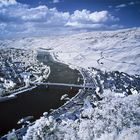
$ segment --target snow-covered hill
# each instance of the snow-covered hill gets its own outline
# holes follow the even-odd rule
[[[84,117],[76,120],[75,121],[67,119],[61,121],[63,122],[59,123],[57,122],[51,117],[47,118],[43,117],[36,121],[35,125],[31,126],[28,130],[26,136],[22,139],[25,140],[41,140],[39,139],[48,140],[101,140],[139,140],[140,138],[140,125],[139,127],[140,121],[139,117],[140,115],[140,109],[139,104],[140,96],[138,95],[133,95],[123,98],[114,96],[113,94],[108,91],[104,95],[104,99],[100,102],[96,108],[88,108],[83,110],[85,111],[82,111],[81,116],[85,116]]]
[[[70,63],[74,65],[80,66],[85,68],[90,67],[95,67],[104,70],[110,70],[108,71],[117,70],[122,71],[131,74],[140,74],[140,62],[139,64],[140,56],[140,28],[130,28],[132,29],[128,29],[113,31],[103,31],[83,33],[72,35],[60,37],[53,37],[31,38],[26,38],[11,40],[0,41],[0,46],[9,47],[24,48],[29,48],[33,49],[40,48],[52,48],[52,52],[54,52],[58,58],[60,60],[65,62],[66,63]]]
[[[83,33],[72,35],[57,37],[28,38],[17,39],[13,40],[6,40],[0,41],[0,47],[12,47],[28,49],[36,49],[40,48],[51,49],[51,52],[61,61],[86,68],[89,67],[93,67],[97,68],[101,70],[112,71],[116,70],[125,72],[129,74],[136,74],[140,75],[140,28],[134,28],[130,29],[121,30],[113,31],[103,31]],[[138,92],[134,95],[125,96],[123,97],[116,94],[114,90],[104,89],[102,100],[98,102],[96,107],[81,108],[80,117],[76,120],[71,120],[67,119],[61,120],[63,122],[57,122],[51,117],[43,117],[36,121],[35,125],[29,127],[27,133],[23,139],[25,140],[34,139],[39,140],[37,139],[56,140],[62,139],[69,140],[92,140],[90,139],[99,140],[140,140],[140,96]],[[127,87],[131,88],[136,89],[136,88],[132,83],[134,76],[130,77],[123,73],[119,73],[116,75],[117,71],[115,74],[117,78],[113,75],[113,78],[116,80],[114,85],[117,85],[118,88]],[[122,77],[124,76],[128,77],[124,80]],[[109,82],[113,79],[107,78]],[[95,95],[90,94],[91,98]],[[120,87],[118,86],[121,80]],[[101,80],[101,77],[98,79]]]
[[[117,70],[129,73],[130,74],[140,74],[140,62],[139,64],[140,56],[140,29],[133,29],[129,30],[112,31],[104,32],[97,32],[87,33],[76,35],[71,36],[59,40],[59,44],[55,47],[55,51],[58,52],[59,59],[76,65],[84,67],[88,67],[90,66],[108,70]]]

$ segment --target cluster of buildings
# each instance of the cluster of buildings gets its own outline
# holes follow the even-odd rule
[[[0,96],[5,96],[11,94],[13,90],[14,91],[21,88],[26,87],[30,87],[30,83],[43,81],[43,80],[47,79],[48,76],[50,71],[50,68],[37,60],[37,55],[36,51],[30,50],[27,51],[27,50],[11,48],[1,48],[0,51]]]
[[[102,71],[93,67],[91,68],[89,68],[90,74],[91,72],[91,77],[92,77],[97,80],[98,85],[101,85],[99,86],[103,88],[101,89],[109,89],[114,92],[116,93],[120,93],[122,96],[125,95],[138,94],[138,93],[140,90],[140,76],[138,75],[128,75],[127,73],[116,71]]]

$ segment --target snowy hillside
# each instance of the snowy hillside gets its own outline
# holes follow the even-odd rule
[[[77,103],[74,107],[78,107],[81,105],[80,109],[77,112],[71,108],[73,115],[78,114],[77,119],[73,120],[63,116],[68,115],[68,111],[60,116],[60,120],[56,120],[50,116],[41,117],[35,124],[29,128],[26,134],[23,139],[26,140],[34,139],[39,140],[39,139],[50,140],[57,140],[61,139],[68,140],[113,140],[140,140],[140,97],[139,93],[140,89],[139,82],[140,84],[140,76],[131,76],[127,74],[140,75],[140,28],[133,28],[129,29],[114,31],[103,31],[83,33],[72,35],[57,37],[28,38],[17,39],[13,40],[6,40],[0,41],[0,47],[12,47],[28,49],[36,49],[41,48],[48,49],[53,53],[56,58],[65,63],[86,68],[86,70],[90,72],[91,78],[97,81],[101,86],[97,86],[95,91],[84,91],[86,99],[81,99],[84,101],[82,105]],[[94,97],[97,92],[102,99],[98,100]],[[103,91],[101,94],[100,90],[96,90],[100,87],[102,87]],[[89,67],[95,67],[93,68],[87,69]],[[104,70],[108,71],[110,72],[105,72]],[[85,107],[85,102],[87,103]],[[127,73],[120,73],[125,72]]]
[[[70,63],[74,65],[80,66],[85,68],[90,67],[95,67],[104,70],[110,70],[108,71],[117,70],[122,71],[131,74],[140,74],[140,62],[139,64],[140,56],[140,28],[130,28],[132,29],[127,29],[115,31],[105,31],[91,32],[72,35],[60,37],[53,37],[31,38],[25,38],[14,40],[0,41],[0,46],[5,46],[3,47],[10,46],[8,47],[27,48],[32,48],[30,49],[39,48],[52,48],[52,53],[53,51],[58,58],[58,59],[65,62],[66,63]]]
[[[67,62],[80,66],[86,67],[91,66],[108,70],[117,70],[125,72],[132,74],[140,74],[140,62],[139,64],[140,56],[140,29],[134,29],[130,30],[122,30],[118,31],[98,32],[88,33],[70,36],[66,38],[62,39],[59,40],[59,44],[57,45],[58,47],[54,50],[58,51],[59,60],[60,58],[66,62]],[[60,51],[58,50],[62,50],[62,52]]]
[[[140,96],[134,95],[129,96],[124,98],[114,96],[113,94],[108,91],[107,91],[103,98],[104,98],[100,103],[99,101],[98,107],[94,108],[90,108],[84,109],[84,110],[81,114],[82,117],[79,119],[74,121],[72,120],[67,120],[69,119],[64,120],[63,119],[61,123],[55,121],[52,117],[47,118],[43,117],[40,119],[36,121],[35,125],[29,128],[26,135],[23,139],[24,140],[38,140],[42,139],[47,140],[97,140],[139,140],[140,138],[140,118],[139,120],[140,113],[140,109],[139,104]]]

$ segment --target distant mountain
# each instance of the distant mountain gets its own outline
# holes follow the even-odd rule
[[[54,37],[28,38],[24,38],[12,40],[1,40],[0,42],[0,46],[7,47],[25,48],[36,49],[41,47],[42,48],[52,48],[54,53],[57,54],[58,59],[62,60],[66,63],[70,63],[79,66],[87,68],[88,67],[95,67],[104,70],[117,70],[129,73],[130,74],[140,74],[140,62],[139,64],[140,56],[140,28],[129,28],[131,29],[127,29],[112,31],[101,31],[82,33],[73,35]]]

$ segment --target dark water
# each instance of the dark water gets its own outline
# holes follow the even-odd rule
[[[62,88],[50,86],[48,89],[44,88],[37,88],[31,91],[29,91],[24,94],[22,94],[18,95],[18,98],[2,103],[0,103],[0,135],[4,135],[5,134],[9,131],[14,128],[17,128],[15,129],[22,127],[16,123],[22,118],[28,116],[34,116],[34,120],[40,117],[43,113],[44,112],[48,111],[51,109],[55,109],[59,107],[64,104],[64,101],[60,101],[61,96],[64,94],[68,94],[70,96],[68,97],[73,97],[78,91],[78,89],[71,89],[66,87]],[[45,63],[51,67],[51,73],[48,79],[49,82],[71,83],[79,84],[83,83],[81,82],[83,81],[77,82],[78,77],[82,78],[80,74],[77,70],[73,70],[71,69],[66,65],[56,62],[53,61],[50,55],[46,52],[40,51],[38,54],[38,58],[41,62]]]

